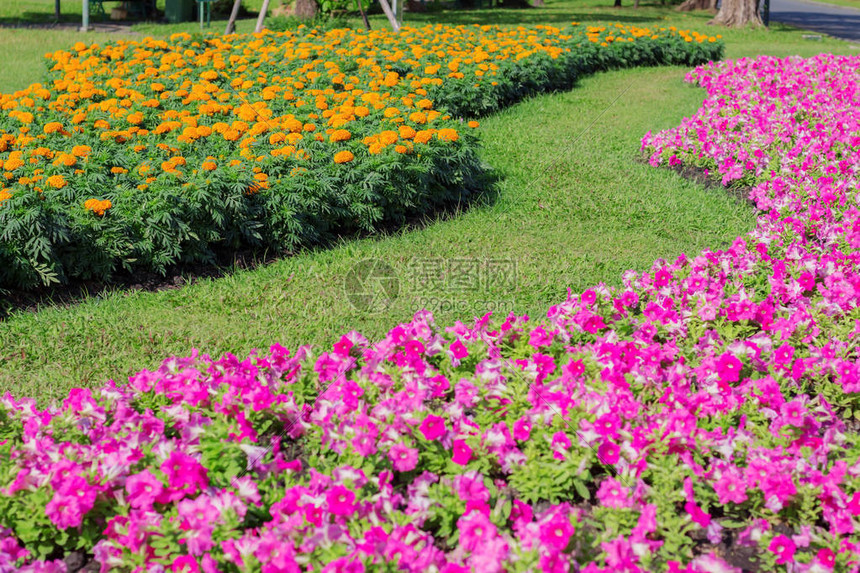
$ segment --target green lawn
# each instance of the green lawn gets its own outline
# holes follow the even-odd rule
[[[46,399],[60,396],[73,386],[98,384],[111,377],[119,381],[138,369],[155,367],[170,354],[187,354],[193,346],[213,355],[228,351],[240,354],[278,342],[290,347],[312,342],[320,351],[351,328],[375,338],[426,305],[442,325],[469,319],[492,308],[537,316],[564,299],[568,287],[576,291],[598,283],[618,284],[624,269],[647,269],[656,258],[670,258],[723,244],[754,227],[754,212],[720,191],[708,191],[665,170],[654,169],[639,161],[639,142],[644,132],[672,127],[699,106],[704,92],[683,82],[684,68],[658,68],[617,71],[586,78],[573,91],[532,98],[482,121],[480,130],[486,160],[499,174],[496,201],[452,217],[383,237],[349,241],[331,249],[307,252],[258,268],[168,291],[153,293],[124,291],[96,297],[68,307],[48,306],[36,312],[17,312],[0,324],[0,390]],[[610,19],[640,25],[673,25],[703,29],[706,15],[684,15],[657,6],[616,10],[567,1],[549,2],[546,9],[454,12],[411,16],[410,21],[534,23]],[[769,31],[720,32],[727,38],[730,58],[761,53],[810,55],[823,51],[855,53],[847,42],[805,42],[798,31],[777,26]],[[388,265],[399,283],[399,293],[389,308],[372,314],[355,309],[344,289],[345,278],[358,261],[372,258]],[[481,268],[490,281],[473,291],[462,284],[435,286],[422,275],[435,273],[440,262],[446,263],[449,283],[471,283]],[[2,71],[0,89],[7,91],[23,84]],[[35,48],[23,64],[38,65]]]

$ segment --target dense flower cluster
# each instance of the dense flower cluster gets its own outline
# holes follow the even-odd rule
[[[722,41],[683,30],[612,26],[590,27],[575,25],[502,28],[491,26],[404,28],[401,32],[337,30],[323,33],[313,29],[242,36],[171,37],[105,45],[78,43],[73,50],[47,54],[52,65],[47,82],[0,98],[0,286],[28,286],[75,277],[107,278],[117,267],[159,269],[180,261],[211,260],[218,251],[251,244],[286,249],[357,231],[371,231],[414,214],[466,201],[480,189],[482,170],[472,129],[461,119],[483,115],[536,91],[566,87],[582,74],[612,67],[666,64],[696,65],[721,56]]]
[[[821,56],[810,60],[759,58],[700,67],[690,76],[709,91],[701,110],[675,130],[645,137],[643,144],[655,165],[684,163],[751,187],[750,197],[762,211],[756,230],[728,248],[656,263],[649,273],[626,272],[622,289],[591,288],[551,308],[543,322],[516,315],[439,328],[424,311],[374,344],[352,331],[319,357],[303,346],[294,355],[276,345],[265,355],[174,358],[119,385],[73,390],[60,407],[39,410],[31,400],[3,399],[0,420],[0,571],[63,571],[62,552],[82,547],[109,571],[424,571],[739,572],[751,555],[759,570],[810,573],[860,570],[860,450],[853,412],[860,411],[858,232],[857,169],[860,164],[859,58]]]

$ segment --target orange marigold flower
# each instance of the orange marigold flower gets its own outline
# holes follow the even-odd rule
[[[454,129],[448,128],[442,128],[437,133],[437,138],[443,141],[458,141],[459,137],[458,133]]]
[[[50,134],[62,132],[64,130],[62,124],[58,122],[49,122],[44,126],[43,130],[45,134]]]
[[[426,123],[428,117],[424,113],[420,112],[414,112],[409,115],[409,120],[415,123],[422,124]]]
[[[468,122],[468,126],[471,128],[478,128],[480,124],[478,123],[480,122],[476,121],[473,120]]]
[[[84,145],[77,145],[72,148],[72,155],[81,158],[87,157],[92,151],[91,147]]]
[[[354,158],[354,154],[348,150],[344,150],[339,152],[334,155],[334,159],[335,163],[340,164],[351,162]]]
[[[103,216],[107,210],[111,208],[112,204],[110,200],[100,200],[92,198],[85,201],[84,205],[85,209],[90,210],[98,216]]]
[[[381,144],[385,145],[389,145],[393,144],[398,141],[398,136],[397,132],[388,130],[381,132],[378,136],[378,140]]]
[[[211,161],[204,161],[201,166],[203,170],[207,171],[211,171],[215,170],[217,166],[215,162]]]
[[[62,175],[55,175],[48,177],[47,182],[49,185],[57,189],[61,189],[67,185],[66,181]]]
[[[433,132],[429,130],[423,130],[417,132],[414,138],[415,143],[423,144],[429,142],[432,137]]]
[[[351,135],[349,131],[342,129],[338,129],[331,134],[330,139],[333,142],[337,142],[346,141],[350,139]]]
[[[8,189],[3,189],[1,190],[0,191],[0,203],[1,203],[11,198],[12,196]]]

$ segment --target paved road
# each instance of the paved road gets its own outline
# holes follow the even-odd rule
[[[770,20],[776,21],[854,41],[860,41],[860,9],[856,9],[795,0],[770,0]]]

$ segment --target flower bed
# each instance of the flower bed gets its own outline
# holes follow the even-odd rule
[[[482,169],[472,119],[535,92],[568,87],[583,74],[615,67],[670,64],[695,65],[721,56],[721,40],[685,31],[617,26],[591,27],[572,25],[561,28],[546,27],[505,29],[492,26],[406,28],[399,35],[384,31],[314,30],[229,37],[176,35],[168,41],[149,39],[103,46],[78,44],[72,51],[47,54],[52,65],[47,82],[0,98],[0,285],[27,288],[73,278],[107,278],[121,268],[159,271],[177,262],[214,261],[218,253],[256,245],[281,251],[400,223],[407,217],[466,202],[482,189]]]
[[[304,346],[292,354],[280,346],[246,358],[172,357],[155,372],[142,371],[126,383],[72,391],[61,407],[39,410],[31,400],[4,397],[0,422],[0,571],[64,571],[71,555],[100,562],[102,571],[430,571],[737,572],[747,570],[815,573],[860,570],[860,449],[857,428],[860,370],[857,362],[860,211],[856,208],[860,137],[859,58],[822,56],[808,60],[763,58],[709,65],[689,75],[709,92],[701,110],[676,129],[643,139],[653,165],[695,165],[728,183],[752,186],[751,197],[762,211],[756,230],[727,249],[655,264],[650,273],[625,273],[623,289],[595,287],[552,307],[542,323],[518,316],[439,328],[425,311],[372,344],[353,331],[319,357]]]
[[[30,400],[3,399],[0,421],[0,525],[0,570],[64,570],[60,558],[78,549],[107,569],[163,571],[429,571],[738,572],[744,570],[814,573],[860,571],[860,445],[858,441],[860,309],[858,171],[860,156],[860,57],[821,56],[809,60],[762,58],[708,65],[689,75],[709,93],[699,112],[675,129],[644,138],[643,147],[654,165],[697,167],[728,185],[746,186],[761,213],[756,230],[725,249],[656,263],[649,273],[626,273],[622,289],[591,288],[551,308],[542,322],[515,316],[438,328],[424,311],[374,344],[351,332],[320,357],[304,346],[292,354],[280,347],[244,358],[172,357],[156,372],[140,372],[124,384],[72,391],[61,407],[39,411]]]

